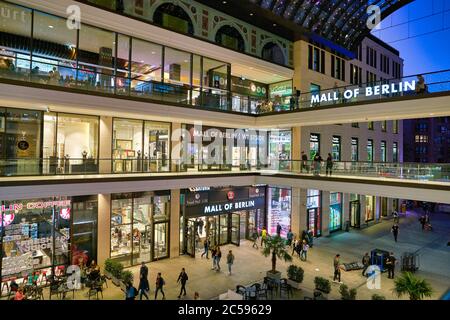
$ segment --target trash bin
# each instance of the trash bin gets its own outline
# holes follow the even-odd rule
[[[379,267],[381,272],[383,272],[387,270],[386,266],[386,262],[388,255],[389,257],[389,252],[384,250],[376,249],[375,249],[371,251],[371,265],[375,265]]]

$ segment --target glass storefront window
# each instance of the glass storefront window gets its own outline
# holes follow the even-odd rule
[[[278,222],[281,226],[281,237],[285,238],[291,226],[291,189],[280,188],[276,187],[268,187],[268,212],[267,216],[268,222],[268,228],[267,230],[269,235],[277,235],[277,228]]]
[[[187,52],[173,49],[166,47],[164,51],[164,62],[165,66],[164,71],[164,78],[165,82],[167,82],[179,85],[190,85],[191,81],[191,54]]]
[[[312,232],[314,237],[317,237],[321,236],[322,226],[321,202],[321,191],[313,189],[307,189],[307,201],[306,205],[307,211],[307,230]]]
[[[312,160],[313,160],[316,154],[320,154],[320,134],[312,133],[310,135],[310,155],[309,159]]]
[[[144,134],[144,160],[148,157],[149,161],[148,167],[151,172],[168,171],[170,170],[169,166],[170,152],[170,136],[171,124],[161,122],[145,121]],[[148,166],[144,163],[144,168]]]
[[[372,162],[374,161],[373,152],[373,140],[369,139],[367,142],[367,161]]]
[[[381,160],[382,162],[386,162],[387,160],[387,156],[386,141],[381,141]]]
[[[128,91],[130,83],[130,62],[131,38],[121,34],[117,34],[117,42],[116,67],[116,94],[128,94]]]
[[[132,80],[131,85],[132,92],[138,94],[152,94],[154,89],[153,85],[150,81],[160,82],[162,75],[162,46],[160,45],[133,38],[132,40],[131,63],[131,76]]]
[[[398,144],[397,142],[393,142],[393,160],[394,164],[396,162],[398,162]]]
[[[159,259],[164,257],[168,257],[168,230],[170,215],[170,195],[166,192],[145,192],[139,193],[116,194],[112,195],[111,230],[111,257],[119,260],[125,265],[134,265]]]
[[[281,161],[284,160],[291,160],[292,140],[292,135],[291,130],[282,130],[280,131],[270,131],[269,138],[269,158],[271,161],[275,161],[275,163],[279,162],[280,169],[285,169],[290,168],[290,161]]]
[[[332,157],[334,161],[340,161],[341,159],[341,137],[339,136],[333,136],[332,139]]]
[[[366,222],[374,220],[375,214],[375,197],[373,196],[366,196],[365,203],[365,220]]]
[[[359,161],[359,143],[358,138],[352,138],[351,141],[351,161]]]
[[[336,192],[330,192],[330,223],[329,228],[330,232],[336,231],[341,229],[342,227],[342,193]]]
[[[142,159],[143,141],[143,120],[117,119],[113,119],[113,148],[112,153],[114,159],[119,159],[114,161],[114,172],[131,172],[142,171],[137,168],[143,164],[139,161]]]
[[[71,209],[71,200],[64,197],[59,198],[18,200],[20,201],[5,201],[1,203],[0,220],[1,248],[2,252],[1,275],[2,279],[9,277],[22,277],[28,275],[37,270],[41,270],[49,276],[55,266],[67,266],[70,262],[70,231],[72,218]]]

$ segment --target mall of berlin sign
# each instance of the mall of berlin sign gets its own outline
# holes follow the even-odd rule
[[[397,83],[377,85],[364,88],[357,88],[345,90],[343,93],[343,98],[348,100],[353,98],[357,98],[362,95],[365,97],[368,97],[382,95],[387,95],[409,91],[415,90],[416,84],[416,80],[410,81],[404,81]],[[324,102],[337,101],[341,98],[341,94],[339,90],[334,90],[336,91],[325,93],[318,93],[311,96],[311,104]],[[364,89],[363,93],[360,89]]]

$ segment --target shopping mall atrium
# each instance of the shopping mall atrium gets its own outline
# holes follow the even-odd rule
[[[395,28],[428,22],[416,17],[419,5],[426,5],[431,18],[442,22],[442,30],[433,31],[441,44],[450,42],[449,1],[395,0],[219,0],[0,0],[0,300],[125,300],[133,286],[154,300],[158,271],[165,280],[165,297],[169,300],[295,300],[324,299],[389,300],[450,299],[450,61],[423,55],[435,47],[408,47],[404,41],[421,41],[425,37],[408,35],[397,41],[389,38]],[[420,293],[402,288],[402,282],[423,283]],[[142,285],[143,264],[150,289]],[[393,19],[405,12],[410,14],[401,23]],[[220,247],[222,260],[211,257]],[[189,276],[187,281],[179,274],[183,267]],[[184,280],[187,292],[179,292]],[[417,60],[409,59],[413,50]]]

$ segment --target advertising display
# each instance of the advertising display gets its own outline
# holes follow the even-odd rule
[[[307,201],[306,205],[307,211],[307,227],[306,225],[308,231],[312,231],[314,237],[318,237],[321,236],[322,229],[321,196],[321,190],[309,189],[307,191]]]
[[[291,189],[274,187],[268,187],[268,207],[267,216],[268,226],[267,230],[269,235],[277,235],[277,228],[278,222],[281,226],[281,237],[286,238],[288,232],[291,226],[291,209],[292,193]]]
[[[342,193],[336,192],[330,192],[330,223],[329,228],[330,232],[336,231],[341,229],[342,227]]]
[[[309,159],[312,160],[316,154],[320,154],[320,134],[312,133],[310,135],[310,152]]]

